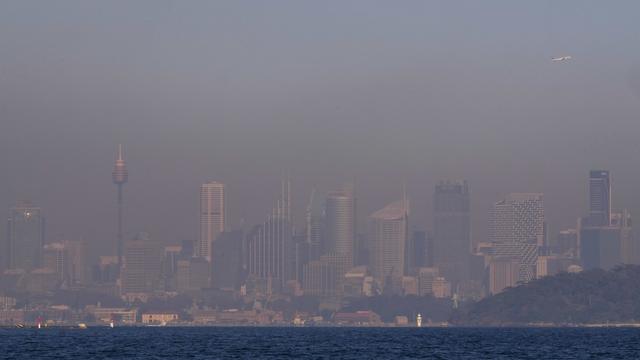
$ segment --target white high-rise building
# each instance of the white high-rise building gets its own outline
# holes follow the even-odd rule
[[[195,250],[196,256],[206,258],[210,263],[211,259],[212,244],[219,234],[225,231],[225,219],[226,215],[225,198],[225,184],[213,181],[201,185],[200,192],[200,235],[198,245]]]
[[[519,281],[528,281],[534,278],[539,248],[544,246],[544,214],[543,193],[511,193],[506,196],[504,200],[495,203],[490,214],[489,239],[493,244],[492,256],[508,256],[518,259],[520,269],[518,277]]]
[[[384,286],[385,282],[389,279],[401,279],[404,274],[405,250],[408,233],[408,208],[406,200],[402,200],[390,204],[370,216],[372,221],[372,249],[371,258],[372,274],[377,281]]]
[[[507,242],[526,243],[533,243],[543,247],[544,243],[544,215],[543,194],[539,193],[511,193],[506,196],[504,200],[495,203],[490,214],[490,222],[489,235],[490,241],[501,243]]]
[[[335,253],[345,257],[350,265],[353,265],[354,247],[354,199],[347,191],[336,191],[329,193],[326,199],[326,210],[325,214],[326,218],[326,251]]]
[[[609,226],[611,222],[612,209],[611,204],[611,180],[609,171],[605,170],[591,170],[589,178],[589,211],[588,226]]]

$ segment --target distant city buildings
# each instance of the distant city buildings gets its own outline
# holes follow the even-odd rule
[[[468,279],[468,265],[471,246],[470,194],[468,185],[466,181],[443,181],[436,184],[434,195],[433,246],[433,256],[434,262],[444,276],[455,284]]]
[[[225,193],[225,185],[219,182],[212,181],[201,185],[200,190],[200,232],[198,245],[196,249],[196,256],[205,258],[211,263],[212,245],[220,233],[225,232],[225,210],[226,212],[225,202],[226,198]]]
[[[160,245],[155,241],[150,238],[149,234],[145,233],[138,233],[135,237],[125,243],[123,268],[121,274],[121,295],[133,298],[140,296],[143,297],[156,289],[160,281],[162,253]]]
[[[405,250],[408,234],[408,216],[409,212],[408,205],[406,200],[401,200],[390,204],[370,215],[372,230],[372,250],[370,259],[371,263],[372,274],[374,278],[383,288],[401,280],[404,275]]]
[[[581,228],[580,235],[580,256],[585,269],[599,268],[606,269],[625,263],[639,263],[637,239],[635,242],[631,232],[631,215],[625,210],[621,213],[616,213],[612,215],[613,219],[606,226],[586,226]]]
[[[490,213],[489,241],[501,243],[511,242],[522,243],[531,243],[540,246],[544,246],[544,213],[543,194],[537,193],[511,193],[506,196],[505,199],[495,203]]]
[[[608,269],[624,263],[631,264],[640,264],[640,236],[634,239],[631,227],[632,223],[630,214],[626,209],[619,212],[613,212],[611,202],[611,183],[610,172],[606,170],[591,170],[589,174],[589,213],[587,217],[582,219],[579,234],[580,260],[584,269],[600,268]]]
[[[41,267],[43,258],[43,251],[45,232],[45,223],[41,208],[35,206],[29,202],[18,202],[15,206],[11,207],[8,222],[8,234],[6,254],[8,254],[8,269],[15,270],[19,269],[28,272]]]
[[[186,257],[177,261],[176,278],[176,285],[177,291],[182,293],[198,291],[210,287],[210,264],[205,258],[199,257]]]
[[[112,181],[117,187],[117,222],[116,245],[117,261],[118,271],[120,271],[123,264],[123,246],[124,241],[123,224],[123,208],[124,204],[123,197],[123,187],[128,181],[128,171],[123,155],[122,145],[119,145],[117,158],[114,167],[112,174]]]
[[[489,285],[490,283],[489,292],[492,294],[496,294],[503,291],[506,287],[512,287],[516,285],[521,277],[521,265],[519,256],[494,256],[489,263]]]
[[[507,195],[505,199],[495,203],[490,213],[489,239],[492,244],[489,254],[493,261],[499,261],[498,267],[503,268],[504,258],[515,259],[519,262],[519,270],[517,281],[526,282],[535,278],[537,259],[539,250],[544,244],[544,214],[543,195],[538,193],[512,193]],[[494,290],[501,286],[490,286]],[[491,280],[501,278],[491,276]],[[511,279],[511,277],[502,277],[502,279]]]
[[[325,222],[326,224],[325,216],[324,205],[319,199],[315,189],[313,189],[306,211],[306,227],[305,231],[306,235],[306,242],[308,246],[308,261],[318,260],[325,250]]]
[[[231,290],[239,289],[242,283],[242,277],[243,273],[242,264],[242,246],[244,239],[243,232],[239,230],[234,231],[219,233],[217,240],[213,243],[212,254],[211,286],[218,289]]]
[[[293,235],[290,214],[290,185],[287,180],[282,186],[282,194],[275,207],[267,217],[266,221],[262,224],[255,226],[249,233],[246,240],[247,262],[248,275],[255,284],[257,289],[270,293],[284,289],[286,282],[294,278],[295,260],[293,254]]]
[[[589,174],[589,212],[588,221],[586,225],[591,227],[600,226],[609,226],[611,218],[611,182],[609,170],[592,170]]]
[[[416,230],[411,234],[409,250],[407,252],[408,256],[407,259],[408,263],[406,267],[409,269],[409,272],[414,273],[420,268],[425,267],[430,267],[434,265],[433,254],[434,250],[433,239],[426,231]]]
[[[354,248],[354,239],[355,235],[354,228],[354,200],[350,191],[331,191],[326,198],[326,207],[325,216],[326,226],[325,237],[326,243],[325,250],[326,254],[332,252],[338,255],[344,256],[347,259],[349,266],[353,266]]]
[[[433,227],[428,231],[420,224],[409,224],[409,203],[405,196],[368,216],[369,228],[359,233],[355,230],[358,222],[353,184],[324,194],[313,190],[306,207],[306,216],[295,223],[292,214],[290,180],[283,181],[280,195],[262,223],[233,230],[227,226],[225,184],[213,181],[200,185],[199,231],[194,231],[192,240],[179,241],[143,233],[123,242],[123,186],[128,180],[128,173],[120,146],[112,175],[113,182],[118,189],[117,253],[97,254],[89,251],[90,241],[62,238],[47,243],[42,209],[23,201],[10,208],[0,283],[0,323],[13,324],[45,311],[23,309],[23,294],[49,300],[53,293],[67,303],[46,310],[59,321],[65,321],[65,316],[84,316],[98,323],[116,321],[126,325],[141,322],[155,325],[192,319],[194,323],[280,323],[289,313],[271,309],[296,303],[306,310],[293,315],[297,325],[305,322],[365,323],[376,317],[372,313],[343,311],[346,306],[365,303],[359,298],[390,294],[411,298],[430,297],[429,301],[448,301],[455,307],[459,301],[476,300],[538,278],[596,268],[608,269],[623,264],[640,264],[640,237],[633,237],[631,214],[626,210],[613,210],[610,172],[606,170],[589,171],[589,207],[573,228],[560,231],[549,238],[545,218],[543,193],[510,193],[490,208],[487,238],[472,240],[470,191],[467,181],[441,181],[436,184],[433,194]],[[407,316],[400,314],[396,324],[407,325]],[[93,301],[81,310],[71,309],[81,302]],[[141,314],[133,308],[145,301]],[[160,309],[146,308],[154,304],[163,304]]]

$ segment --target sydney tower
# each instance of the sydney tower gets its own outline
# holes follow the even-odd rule
[[[117,159],[112,174],[112,181],[117,187],[117,249],[118,271],[120,272],[122,266],[123,244],[123,186],[128,180],[128,171],[125,162],[123,158],[122,145],[119,145]]]

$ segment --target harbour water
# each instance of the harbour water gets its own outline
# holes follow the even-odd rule
[[[379,358],[492,359],[636,359],[640,357],[640,329],[636,328],[374,328],[312,327],[150,327],[90,328],[84,330],[55,328],[37,329],[0,329],[0,357],[8,359],[247,359],[364,359]]]

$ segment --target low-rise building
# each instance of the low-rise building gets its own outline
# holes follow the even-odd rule
[[[437,298],[447,298],[451,297],[451,283],[443,277],[436,277],[433,282],[432,286],[433,292],[433,296]]]
[[[377,325],[382,324],[382,322],[379,315],[372,311],[366,310],[367,311],[345,312],[339,312],[334,315],[333,320],[334,323],[344,325]]]
[[[197,310],[192,312],[193,322],[196,324],[265,324],[284,323],[284,317],[282,312],[271,311],[267,310],[262,311],[252,310],[246,310],[230,309],[222,311],[210,310]]]
[[[119,308],[108,308],[96,306],[87,306],[86,310],[89,314],[93,315],[97,322],[101,322],[108,323],[112,321],[124,323],[129,324],[134,324],[137,320],[137,309]]]
[[[25,311],[21,310],[0,310],[0,325],[10,325],[21,324],[25,322]]]
[[[0,296],[0,310],[9,310],[14,308],[16,304],[16,298],[11,297],[7,296]]]
[[[179,315],[175,312],[151,312],[147,313],[142,313],[141,319],[143,324],[166,324],[172,322],[177,322],[179,319]]]
[[[394,321],[395,325],[400,326],[406,326],[409,324],[408,317],[406,316],[395,316]]]
[[[402,279],[402,291],[403,295],[418,295],[419,290],[417,277],[411,276],[404,276]]]

